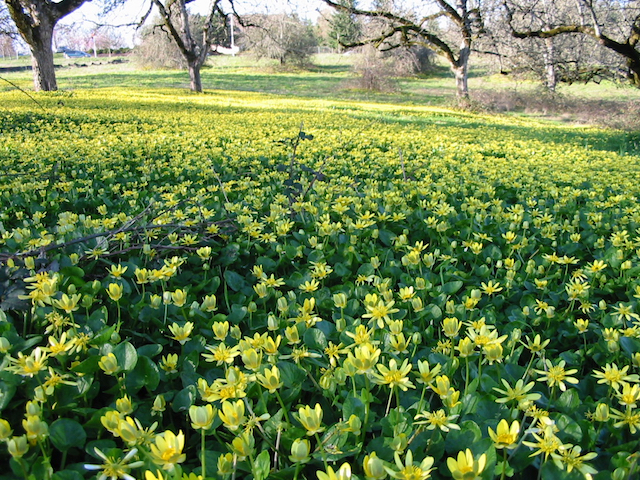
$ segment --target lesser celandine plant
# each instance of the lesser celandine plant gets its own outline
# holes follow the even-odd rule
[[[633,478],[639,474],[640,425],[640,189],[637,175],[638,155],[610,148],[618,133],[410,106],[296,100],[295,110],[285,98],[218,92],[198,98],[178,92],[113,89],[42,94],[43,113],[14,93],[1,93],[0,132],[0,440],[1,480],[28,479],[296,479],[580,479]]]

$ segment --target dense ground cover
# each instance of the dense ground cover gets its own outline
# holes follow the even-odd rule
[[[253,93],[213,91],[197,96],[169,90],[98,89],[37,95],[42,109],[19,92],[2,92],[0,119],[0,234],[0,459],[11,466],[0,478],[183,478],[203,474],[212,478],[486,478],[631,478],[638,473],[640,378],[640,280],[640,159],[625,134],[419,107],[286,98]]]

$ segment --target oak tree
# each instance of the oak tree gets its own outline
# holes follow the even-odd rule
[[[389,7],[389,2],[377,2],[372,9],[363,9],[352,6],[338,0],[322,0],[335,9],[371,19],[384,26],[379,34],[345,45],[349,47],[371,44],[384,50],[413,45],[427,47],[446,61],[455,78],[457,95],[460,100],[465,101],[469,98],[468,81],[469,59],[471,55],[474,42],[484,33],[482,0],[426,0],[419,2],[422,12],[418,15],[411,12],[398,12]]]
[[[34,83],[34,90],[52,91],[57,89],[52,46],[53,32],[57,22],[83,5],[87,0],[4,0],[10,15],[21,36],[31,49]]]

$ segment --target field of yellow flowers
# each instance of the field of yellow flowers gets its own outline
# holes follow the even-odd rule
[[[258,94],[217,91],[198,96],[168,90],[98,89],[37,95],[38,105],[19,92],[0,93],[0,404],[0,480],[163,479],[421,480],[426,479],[636,479],[640,469],[640,157],[620,144],[611,132],[419,107],[293,99]]]

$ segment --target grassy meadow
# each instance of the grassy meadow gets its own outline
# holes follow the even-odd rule
[[[594,127],[577,115],[556,110],[508,108],[501,114],[453,109],[453,81],[444,74],[424,79],[399,79],[395,91],[376,93],[354,89],[349,56],[321,57],[310,70],[278,70],[267,63],[215,58],[203,73],[204,94],[190,93],[186,72],[137,70],[129,63],[60,68],[58,93],[30,93],[30,72],[8,73],[0,91],[0,461],[10,467],[0,472],[0,480],[165,479],[322,479],[632,479],[640,474],[640,153],[638,132]],[[565,101],[630,102],[640,93],[611,85],[561,87]],[[477,74],[470,87],[484,96],[500,91],[536,96],[535,86]]]

